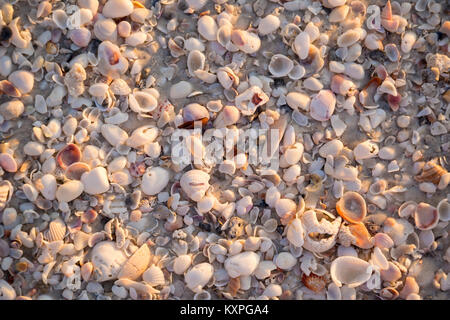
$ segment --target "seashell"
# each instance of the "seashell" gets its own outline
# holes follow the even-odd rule
[[[93,248],[91,252],[91,261],[94,268],[94,277],[96,281],[101,282],[117,279],[117,277],[122,268],[128,259],[124,252],[121,249],[117,248],[115,242],[111,241],[103,241],[96,244]]]
[[[402,275],[401,271],[400,270],[394,263],[390,262],[389,262],[387,268],[383,269],[380,270],[380,274],[381,278],[383,281],[394,282],[400,279]]]
[[[165,283],[165,279],[163,271],[158,267],[154,265],[152,265],[143,273],[142,277],[145,282],[152,286],[164,285]]]
[[[380,233],[382,232],[375,234],[374,239],[374,245],[382,249],[390,249],[394,244],[394,243],[390,236],[385,233]]]
[[[4,56],[0,57],[0,74],[4,77],[6,78],[12,71],[12,65],[13,67],[12,59],[8,56]]]
[[[369,159],[374,157],[378,154],[379,150],[378,145],[368,140],[365,141],[357,145],[353,151],[354,156],[356,160],[362,160]]]
[[[95,22],[93,29],[93,32],[96,38],[101,41],[107,41],[116,42],[117,40],[117,26],[113,19],[100,19]]]
[[[277,215],[281,218],[285,217],[285,216],[294,214],[296,212],[297,206],[295,202],[293,200],[289,199],[279,199],[275,204],[275,208]]]
[[[103,124],[101,127],[101,132],[103,136],[111,145],[115,146],[124,145],[128,138],[128,134],[118,126],[110,124]]]
[[[64,222],[60,219],[56,219],[49,223],[49,228],[45,234],[45,238],[50,242],[61,240],[63,240],[64,237],[66,233],[66,226]]]
[[[303,284],[309,289],[317,293],[321,292],[325,289],[326,285],[326,278],[323,276],[319,276],[311,272],[308,276],[304,272],[301,279]]]
[[[331,264],[330,271],[331,277],[333,281],[338,287],[342,287],[343,284],[347,285],[350,288],[354,288],[359,286],[363,284],[368,281],[371,276],[373,268],[372,265],[365,261],[356,257],[348,256],[343,256],[335,259]]]
[[[216,39],[219,44],[226,48],[229,44],[231,40],[231,33],[233,29],[232,25],[226,24],[221,26],[220,27],[217,32],[217,39]],[[185,47],[186,49],[186,44]]]
[[[156,127],[149,125],[145,126],[143,126],[136,129],[133,132],[126,142],[126,145],[131,147],[134,148],[138,148],[152,142],[154,142],[157,137],[159,133],[158,127],[157,129]]]
[[[429,161],[424,166],[420,175],[415,176],[415,179],[419,182],[431,182],[437,185],[439,182],[442,176],[447,173],[447,170],[435,163],[431,161]]]
[[[40,179],[40,187],[38,184],[38,188],[42,195],[42,196],[48,200],[54,200],[56,196],[57,186],[56,178],[51,174],[44,174]]]
[[[82,279],[87,282],[89,281],[93,272],[94,268],[93,264],[91,262],[87,262],[81,266],[80,273]]]
[[[274,55],[273,55],[270,61],[268,68],[270,72],[274,77],[278,78],[286,76],[291,72],[294,66],[294,65],[291,59],[290,59],[284,55],[280,54],[276,54]]]
[[[240,253],[226,259],[224,263],[224,266],[228,274],[231,278],[235,278],[243,276],[251,276],[258,266],[260,260],[260,256],[254,252],[248,251],[246,252]]]
[[[170,178],[169,172],[165,169],[161,167],[154,167],[148,170],[147,170],[145,174],[143,175],[142,180],[141,188],[144,193],[148,195],[155,195],[159,193],[164,190],[168,183]]]
[[[34,83],[34,77],[32,73],[27,71],[21,70],[20,70],[12,72],[8,77],[8,81],[9,80],[11,84],[21,92],[21,94],[25,94],[29,93],[33,89]]]
[[[272,298],[277,297],[282,295],[283,291],[282,287],[280,285],[274,284],[269,284],[265,289],[263,293],[263,295],[269,298]]]
[[[206,57],[203,53],[197,50],[194,50],[189,52],[187,60],[187,65],[189,74],[193,77],[195,77],[195,73],[194,72],[198,70],[203,70],[205,66]]]
[[[2,80],[1,82],[0,80],[0,93],[3,93],[11,97],[15,98],[19,98],[23,95],[22,94],[10,81],[6,80]]]
[[[0,279],[0,300],[15,300],[16,298],[16,293],[13,287],[6,281],[2,279]]]
[[[195,103],[192,103],[185,106],[182,111],[183,123],[184,124],[179,125],[178,128],[189,128],[193,127],[196,121],[201,121],[202,125],[206,125],[209,119],[209,113],[207,109],[203,106],[199,104]]]
[[[230,105],[226,105],[222,110],[217,116],[214,122],[214,127],[218,129],[226,127],[234,124],[239,121],[240,117],[240,113],[238,109],[234,106]]]
[[[114,79],[118,78],[127,71],[129,64],[126,58],[123,57],[119,49],[116,45],[109,41],[103,41],[98,48],[98,63],[97,67],[100,73],[106,76],[110,77]]]
[[[262,90],[262,89],[256,86],[252,86],[236,97],[235,100],[236,107],[240,110],[242,114],[247,115],[253,115],[256,110],[259,106],[263,105],[268,102],[269,98]]]
[[[191,83],[186,81],[181,81],[177,83],[172,85],[170,89],[170,98],[173,99],[182,99],[188,97],[192,92],[193,91],[193,87]]]
[[[438,215],[441,221],[447,222],[450,221],[450,203],[447,198],[443,198],[438,204],[437,207]]]
[[[399,208],[398,211],[398,215],[403,218],[407,218],[413,215],[416,209],[417,205],[417,203],[413,201],[406,201],[408,202],[404,202]]]
[[[133,12],[134,8],[132,1],[128,0],[108,0],[105,4],[102,10],[102,13],[105,17],[110,18],[120,18],[125,17],[129,15]]]
[[[10,39],[10,42],[15,46],[20,49],[24,49],[28,48],[31,42],[30,42],[32,38],[30,31],[25,29],[23,30],[18,30],[20,29],[19,25],[20,17],[16,17],[15,19],[10,22],[8,26],[9,28],[9,32],[7,31],[8,29],[5,27],[2,28],[2,31],[6,30],[6,34],[2,32],[2,36],[4,40],[6,40]]]
[[[52,19],[56,26],[60,29],[66,29],[67,27],[67,23],[68,17],[65,11],[60,9],[53,11],[52,18]]]
[[[100,194],[105,192],[109,190],[110,185],[108,180],[107,173],[106,169],[102,167],[97,167],[87,172],[83,173],[80,180],[84,187],[84,192],[93,195]]]
[[[272,33],[276,31],[280,26],[280,20],[277,16],[270,14],[260,20],[258,27],[258,31],[260,35],[267,35]]]
[[[71,164],[66,168],[65,173],[66,178],[73,180],[80,180],[83,174],[90,171],[90,166],[87,164],[83,162],[75,162]]]
[[[334,157],[335,157],[340,153],[344,146],[342,142],[338,139],[334,139],[324,144],[319,150],[319,155],[324,158],[325,158],[330,155]]]
[[[383,231],[391,237],[395,245],[397,246],[404,243],[409,235],[414,232],[414,227],[410,223],[404,219],[396,219],[389,217],[384,222]]]
[[[302,61],[308,57],[310,49],[310,45],[311,41],[309,34],[306,32],[300,32],[296,37],[294,41],[292,49],[299,57]]]
[[[155,110],[158,104],[157,99],[152,95],[148,93],[142,91],[135,92],[134,93],[129,95],[129,106],[131,110],[137,113],[147,113],[152,111]]]
[[[215,20],[211,16],[207,15],[204,15],[199,18],[197,25],[197,30],[202,37],[209,41],[214,41],[217,39],[218,27]]]
[[[348,78],[338,74],[333,76],[331,82],[330,87],[333,92],[344,96],[348,95],[352,95],[355,92],[356,88],[354,83],[349,79]]]
[[[86,28],[81,27],[83,28],[78,28],[70,31],[69,33],[69,37],[72,41],[73,43],[79,47],[86,47],[89,45],[91,38],[91,32]]]
[[[60,202],[65,202],[67,203],[79,197],[83,192],[84,188],[83,184],[79,181],[75,180],[70,180],[59,186],[57,190],[55,195],[57,200]]]
[[[336,102],[336,99],[332,91],[328,90],[320,90],[318,94],[315,95],[311,101],[310,106],[310,114],[312,118],[318,121],[325,121],[329,120],[334,111],[335,106]]]
[[[281,252],[275,257],[274,261],[277,267],[283,270],[289,270],[293,268],[296,264],[297,260],[291,253],[287,252]]]
[[[175,258],[174,262],[173,267],[174,272],[179,275],[184,274],[185,271],[191,266],[192,260],[191,256],[186,254],[185,255],[181,255],[176,258]]]
[[[422,202],[418,204],[414,213],[414,218],[416,227],[421,230],[430,230],[434,228],[438,224],[439,220],[439,211],[434,207],[426,203]]]
[[[313,210],[306,210],[301,216],[301,221],[305,231],[305,242],[303,246],[306,249],[310,251],[320,253],[329,250],[333,246],[334,246],[342,219],[339,217],[331,222],[327,220],[331,217],[328,213],[317,212]],[[319,214],[319,217],[316,215]]]
[[[362,33],[362,29],[360,28],[354,28],[356,29],[352,29],[348,30],[341,35],[337,38],[337,43],[339,47],[349,47],[357,42],[361,37]]]
[[[298,92],[289,92],[286,97],[286,101],[289,107],[290,107],[294,110],[298,110],[309,111],[310,101],[311,100],[308,95]]]
[[[209,282],[212,277],[214,272],[214,268],[211,264],[207,263],[201,263],[194,266],[186,273],[184,278],[186,283],[187,287],[194,292],[201,292],[203,287]]]
[[[256,53],[260,49],[261,45],[261,41],[259,37],[256,33],[251,32],[242,30],[234,29],[231,33],[231,43],[235,45],[239,49],[247,54],[251,54]]]
[[[300,219],[296,218],[297,219],[294,219],[288,224],[287,229],[286,236],[289,242],[293,245],[297,247],[302,247],[304,242],[304,232],[302,224]]]
[[[134,280],[140,277],[145,271],[147,269],[150,262],[151,256],[150,250],[147,244],[143,244],[140,248],[136,250],[133,254],[123,265],[120,271],[117,276],[120,279],[127,279]]]
[[[191,199],[197,202],[201,200],[204,196],[209,187],[209,183],[210,175],[200,170],[191,170],[185,173],[184,173],[180,180],[180,184],[182,189],[187,195]]]
[[[81,160],[81,151],[77,145],[73,144],[68,144],[59,151],[56,157],[57,162],[61,168],[65,170],[70,165],[73,163],[78,162]]]
[[[401,43],[401,47],[402,52],[406,53],[406,54],[410,52],[416,42],[417,38],[417,36],[415,32],[413,31],[408,31],[410,32],[405,32],[402,37]]]
[[[3,210],[11,199],[13,194],[13,190],[14,190],[12,185],[9,181],[5,180],[4,180],[0,182],[0,210]]]
[[[7,172],[11,172],[13,173],[17,171],[18,167],[17,163],[13,156],[8,153],[0,153],[0,167]]]
[[[7,208],[3,210],[2,217],[2,221],[3,225],[9,229],[10,228],[14,227],[17,220],[17,213],[16,209],[12,208]]]
[[[387,185],[387,184],[386,180],[382,179],[381,179],[373,183],[369,188],[369,192],[374,195],[376,195],[383,194],[386,189]]]
[[[304,77],[305,73],[306,73],[306,69],[296,61],[293,61],[294,65],[291,71],[288,75],[288,77],[292,80],[298,80]]]
[[[367,213],[366,203],[363,197],[359,194],[355,192],[349,191],[344,193],[343,197],[336,203],[336,210],[341,217],[348,221],[352,223],[358,223],[363,221]]]
[[[306,72],[305,76],[311,76],[317,73],[322,69],[324,65],[324,61],[318,48],[311,44],[309,47],[309,51],[308,55],[306,59],[300,61],[300,65],[304,67]]]
[[[348,227],[350,232],[355,239],[355,245],[361,248],[366,249],[373,247],[373,244],[372,239],[366,227],[363,223],[358,223],[356,224],[352,224]]]
[[[238,86],[239,84],[239,77],[235,75],[235,74],[231,68],[227,67],[222,67],[217,70],[217,78],[219,82],[225,89],[229,89],[233,86]]]
[[[404,282],[404,285],[401,291],[400,292],[399,297],[405,299],[410,295],[413,294],[418,294],[420,289],[415,278],[410,276],[407,276]]]
[[[0,239],[0,257],[3,258],[8,256],[9,254],[10,249],[8,244],[9,243],[2,239]]]

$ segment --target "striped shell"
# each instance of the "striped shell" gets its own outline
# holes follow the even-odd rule
[[[144,272],[143,276],[143,280],[148,284],[152,286],[164,285],[165,283],[165,279],[163,271],[158,267],[154,265],[152,265]]]
[[[0,210],[3,210],[6,206],[9,201],[10,201],[13,194],[13,187],[11,183],[9,181],[5,180],[0,182]]]
[[[61,219],[57,219],[50,222],[49,227],[45,234],[45,237],[47,241],[51,242],[61,240],[64,238],[67,229],[65,224]]]

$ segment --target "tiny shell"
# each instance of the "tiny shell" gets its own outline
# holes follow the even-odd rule
[[[80,180],[83,174],[90,171],[90,166],[87,164],[83,162],[75,162],[71,164],[70,164],[65,171],[65,174],[68,179],[75,180]]]
[[[0,210],[3,210],[11,199],[13,194],[13,190],[14,190],[12,185],[9,181],[5,180],[4,180],[0,182]]]
[[[240,110],[242,114],[246,115],[250,115],[254,114],[256,110],[259,106],[263,105],[269,101],[269,97],[262,91],[262,89],[256,86],[253,86],[248,89],[236,97],[235,100],[236,107]]]
[[[272,33],[277,30],[280,26],[280,20],[277,16],[270,14],[260,20],[258,27],[259,34],[264,35],[266,35]]]
[[[442,176],[448,172],[444,168],[432,161],[428,161],[424,166],[421,174],[415,177],[415,179],[419,182],[432,182],[437,185],[439,182]]]
[[[326,285],[326,278],[323,276],[319,276],[313,273],[308,274],[307,276],[304,272],[301,279],[304,285],[309,289],[317,293],[322,291],[325,289]]]
[[[310,37],[308,33],[306,32],[300,32],[295,39],[293,44],[293,48],[296,53],[299,57],[302,60],[307,58],[309,53],[310,47]]]
[[[289,270],[293,268],[296,264],[297,260],[291,253],[287,252],[280,252],[276,257],[274,261],[277,267],[283,270]]]
[[[286,236],[289,242],[293,245],[297,247],[299,247],[303,246],[304,240],[304,232],[302,224],[300,219],[296,218],[287,226],[287,231]]]
[[[332,280],[340,288],[343,284],[347,284],[349,288],[354,288],[359,286],[363,284],[368,281],[372,273],[373,267],[367,262],[361,259],[355,257],[349,256],[343,256],[335,259],[331,264],[330,272]]]

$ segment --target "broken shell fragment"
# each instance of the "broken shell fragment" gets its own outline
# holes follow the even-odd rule
[[[240,110],[242,114],[246,115],[250,115],[254,114],[257,108],[265,104],[269,101],[269,97],[262,91],[262,89],[256,86],[253,86],[248,89],[236,97],[235,100],[236,107]]]
[[[123,265],[120,271],[117,276],[118,279],[123,279],[123,278],[127,279],[134,280],[140,277],[144,273],[148,266],[150,262],[151,256],[150,250],[147,244],[143,244],[140,248],[136,250],[133,254]]]

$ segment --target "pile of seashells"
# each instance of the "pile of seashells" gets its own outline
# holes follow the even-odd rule
[[[450,138],[450,22],[448,2],[436,0],[100,0],[1,0],[0,19],[0,300],[80,299],[114,300],[123,299],[409,299],[448,299],[450,286],[450,176],[449,169]],[[190,130],[199,125],[201,133],[208,129],[222,129],[237,134],[250,129],[270,129],[280,133],[273,154],[279,158],[279,170],[266,169],[249,162],[250,154],[232,148],[231,156],[216,165],[205,156],[206,143],[195,132],[186,139],[186,149],[199,148],[194,164],[179,164],[172,157],[173,135],[180,129]]]

